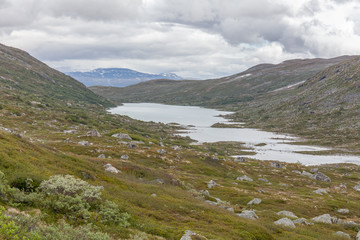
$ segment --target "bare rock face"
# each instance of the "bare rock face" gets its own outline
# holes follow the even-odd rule
[[[282,218],[274,222],[275,225],[284,226],[282,227],[296,228],[295,223],[294,225],[293,221],[286,217],[284,218]]]
[[[128,134],[122,133],[117,133],[115,134],[114,134],[111,136],[119,139],[125,139],[132,140],[132,139]]]

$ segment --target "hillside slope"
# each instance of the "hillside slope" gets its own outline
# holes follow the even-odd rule
[[[28,100],[41,102],[43,101],[56,103],[60,102],[77,103],[81,102],[88,104],[93,104],[105,106],[113,106],[110,102],[88,90],[84,85],[70,77],[49,67],[31,56],[27,53],[18,49],[5,46],[0,44],[0,84],[1,98],[5,99],[7,98],[16,96],[22,98],[31,95]]]
[[[100,95],[117,102],[152,102],[178,104],[187,104],[205,106],[220,106],[236,104],[240,102],[248,102],[261,95],[275,90],[284,87],[304,81],[318,72],[330,66],[345,60],[354,58],[349,56],[343,56],[338,58],[326,59],[314,59],[294,60],[286,61],[280,64],[275,65],[271,64],[264,64],[258,65],[238,74],[218,79],[199,81],[183,81],[155,80],[142,83],[124,88],[117,88],[96,86],[89,88]]]

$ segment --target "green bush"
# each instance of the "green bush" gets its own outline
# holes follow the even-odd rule
[[[128,227],[130,225],[128,221],[130,219],[130,215],[127,213],[121,213],[118,207],[114,202],[110,201],[105,201],[103,205],[101,203],[99,213],[101,217],[101,221],[105,223],[111,223],[118,224],[124,227]]]

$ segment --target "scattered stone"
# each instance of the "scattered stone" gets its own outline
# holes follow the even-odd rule
[[[295,214],[289,211],[284,211],[286,210],[282,211],[281,211],[276,214],[278,215],[282,215],[288,217],[294,218],[298,218]]]
[[[64,140],[64,143],[69,143],[70,142],[70,138],[68,138]]]
[[[89,144],[89,142],[87,141],[81,141],[77,143],[83,146],[88,146]]]
[[[312,178],[317,180],[327,182],[331,182],[331,179],[329,177],[322,173],[320,172],[316,172],[318,173],[313,174]]]
[[[151,193],[151,197],[157,197],[157,194],[153,193],[152,195]]]
[[[128,144],[128,148],[132,148],[132,149],[137,147],[137,145],[135,143],[131,142]]]
[[[314,191],[313,192],[320,195],[327,194],[327,192],[328,194],[327,189],[322,189],[320,188]]]
[[[83,179],[88,180],[95,180],[95,177],[94,177],[89,173],[82,171],[81,173],[83,177]]]
[[[161,154],[165,154],[167,152],[163,149],[159,149],[158,148],[157,153]]]
[[[119,139],[125,139],[132,140],[132,139],[128,134],[122,133],[117,133],[115,134],[114,134],[111,136]]]
[[[65,130],[62,132],[69,134],[75,134],[78,132],[75,130]]]
[[[246,162],[245,158],[243,157],[235,157],[234,161],[237,162]]]
[[[317,168],[311,168],[309,171],[312,173],[316,173],[320,170]]]
[[[254,180],[246,175],[244,175],[240,177],[235,178],[237,179],[235,180],[244,181],[248,181],[252,182]]]
[[[97,157],[100,158],[106,158],[105,154],[101,154]]]
[[[87,136],[97,137],[101,137],[101,134],[97,131],[99,130],[93,129],[91,130],[88,132],[87,131]]]
[[[312,225],[315,224],[308,221],[306,221],[308,220],[304,218],[301,218],[293,220],[293,223],[296,224],[303,224],[308,225]]]
[[[292,220],[288,219],[290,218],[284,217],[286,218],[282,218],[274,222],[275,225],[278,225],[291,228],[296,228],[296,227]]]
[[[210,188],[214,187],[219,185],[213,180],[210,180],[208,184],[207,183],[208,188],[212,189]]]
[[[104,165],[105,169],[105,171],[112,173],[115,173],[116,174],[120,172],[119,170],[112,166],[112,165],[108,163],[109,164],[106,164]]]
[[[336,217],[331,217],[330,214],[325,214],[318,216],[311,219],[315,222],[326,223],[330,224],[334,223],[338,223],[336,222],[338,221]]]
[[[165,184],[164,180],[162,179],[155,179],[154,182],[158,184]]]
[[[270,165],[271,167],[278,168],[284,168],[284,167],[281,163],[277,162],[271,162]]]
[[[262,201],[262,200],[258,198],[255,198],[253,199],[246,204],[249,205],[257,205],[261,203]]]
[[[299,175],[303,174],[301,172],[297,170],[293,170],[292,172],[297,174],[301,174]]]
[[[239,216],[243,218],[254,220],[258,219],[258,217],[254,210],[243,210],[242,212],[237,214]]]
[[[202,195],[206,196],[210,196],[210,194],[208,190],[201,190],[199,191]]]
[[[338,209],[337,212],[339,213],[346,214],[350,212],[349,209]]]
[[[337,231],[334,235],[336,235],[344,238],[351,239],[350,235],[341,231]]]
[[[355,191],[359,191],[360,193],[360,183],[358,183],[358,184],[353,187],[353,188]]]
[[[258,178],[259,181],[262,181],[268,183],[269,181],[267,179],[263,178]]]
[[[334,186],[334,188],[335,190],[340,192],[341,193],[347,193],[347,186],[345,184],[341,184],[338,186]]]
[[[359,231],[356,236],[356,240],[360,240],[360,231]]]
[[[126,155],[121,155],[121,159],[126,160],[130,159],[129,158],[129,156],[125,154]]]
[[[289,184],[283,183],[278,184],[283,187],[289,187]]]
[[[262,189],[261,189],[256,190],[260,193],[264,193],[266,192]]]
[[[191,240],[195,239],[200,240],[205,240],[208,239],[204,237],[200,235],[199,235],[196,233],[190,230],[185,230],[185,234],[179,239],[182,240]],[[194,236],[194,238],[191,237]]]

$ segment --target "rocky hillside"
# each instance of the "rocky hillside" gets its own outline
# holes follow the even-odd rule
[[[354,57],[344,56],[331,59],[316,59],[294,60],[286,61],[280,64],[275,65],[271,64],[264,64],[258,65],[238,74],[223,78],[201,81],[184,81],[154,80],[123,88],[102,87],[98,86],[89,88],[100,95],[101,95],[119,103],[122,102],[153,102],[179,104],[187,104],[205,106],[227,106],[243,102],[247,102],[252,100],[263,94],[304,81],[320,71],[332,65]]]
[[[0,44],[0,88],[1,94],[0,98],[4,99],[15,98],[20,98],[24,101],[47,102],[47,103],[51,102],[56,104],[60,102],[72,104],[71,103],[93,104],[105,106],[112,106],[110,102],[88,90],[84,85],[70,77],[49,67],[31,56],[27,53],[21,50],[5,46]]]
[[[102,86],[106,86],[123,87],[136,84],[142,82],[155,79],[162,79],[181,80],[182,78],[173,73],[168,73],[154,74],[144,73],[125,68],[101,68],[86,72],[68,72],[67,74],[88,86],[94,86],[98,85]]]

